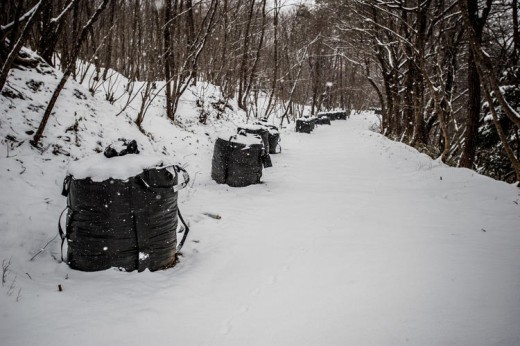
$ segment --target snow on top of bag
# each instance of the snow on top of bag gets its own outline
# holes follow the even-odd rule
[[[111,179],[116,179],[125,180],[137,175],[146,169],[169,166],[174,163],[165,156],[152,156],[131,154],[109,158],[105,157],[102,153],[98,155],[93,155],[71,163],[68,169],[68,174],[72,175],[75,179],[81,179],[90,178],[94,181],[99,182]]]
[[[268,127],[269,134],[274,135],[279,134],[279,131],[275,129],[271,128]]]
[[[268,131],[271,135],[280,133],[279,132],[279,131],[271,127],[269,124],[258,121],[260,122],[256,124],[244,124],[238,125],[238,128],[255,131],[262,130],[262,129]]]
[[[265,126],[257,124],[242,124],[238,125],[238,129],[239,128],[256,131],[266,129]]]
[[[258,144],[263,145],[263,142],[260,136],[252,134],[247,134],[245,135],[228,132],[223,132],[218,134],[218,138],[235,143],[243,144],[247,146],[256,145]]]

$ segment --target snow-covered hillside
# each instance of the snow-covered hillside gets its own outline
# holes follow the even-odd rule
[[[210,177],[213,142],[220,130],[230,131],[244,114],[229,111],[224,120],[210,119],[209,125],[198,125],[193,93],[188,94],[179,113],[181,126],[172,125],[162,114],[160,98],[145,119],[146,137],[132,123],[132,111],[115,116],[119,109],[102,100],[102,95],[90,96],[87,88],[70,81],[47,128],[42,154],[29,145],[30,131],[34,131],[59,74],[49,69],[47,74],[16,70],[9,80],[13,90],[24,99],[0,96],[0,137],[7,153],[0,158],[0,177],[3,187],[0,196],[0,259],[8,266],[0,293],[0,343],[7,345],[44,345],[78,343],[84,345],[346,345],[520,345],[520,189],[479,175],[469,170],[452,168],[369,130],[378,119],[371,113],[362,113],[317,129],[311,135],[282,131],[282,154],[272,156],[274,167],[264,170],[263,184],[238,189],[214,183]],[[57,233],[58,216],[67,201],[59,194],[69,161],[97,152],[120,137],[137,139],[144,152],[172,155],[191,172],[192,184],[180,193],[180,206],[192,229],[179,264],[173,269],[157,272],[129,273],[113,270],[91,273],[73,271],[60,261],[59,239],[53,240],[44,250],[31,260]],[[217,213],[221,220],[206,216]]]
[[[234,130],[234,123],[244,118],[243,114],[234,110],[239,109],[232,103],[220,121],[210,117],[206,126],[198,126],[198,111],[196,100],[204,98],[208,103],[220,95],[214,86],[201,84],[188,90],[179,107],[178,126],[167,120],[163,108],[164,99],[160,94],[150,106],[142,126],[145,133],[141,132],[134,122],[141,103],[139,82],[133,87],[137,95],[123,113],[119,111],[128,98],[124,93],[128,81],[119,75],[112,79],[113,85],[97,83],[95,96],[88,90],[94,86],[93,77],[85,78],[83,86],[70,79],[59,99],[45,130],[40,149],[35,149],[29,142],[38,126],[48,101],[61,76],[59,71],[43,64],[36,70],[13,70],[6,87],[0,96],[0,136],[5,155],[0,156],[1,177],[4,187],[0,199],[0,225],[2,229],[2,259],[11,260],[11,269],[21,266],[25,268],[26,257],[31,258],[54,236],[58,220],[57,211],[64,208],[65,200],[61,195],[61,187],[71,161],[102,152],[106,146],[121,138],[136,139],[143,155],[167,155],[169,159],[189,169],[195,182],[201,172],[199,167],[208,159],[199,153],[211,151],[218,132]],[[55,242],[45,254],[36,256],[38,261],[60,258]],[[104,92],[109,87],[119,101],[112,104],[106,101]],[[20,269],[24,277],[27,270]]]

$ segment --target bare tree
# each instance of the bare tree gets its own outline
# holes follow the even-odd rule
[[[56,102],[68,79],[75,69],[75,64],[82,44],[85,40],[90,30],[108,4],[109,0],[102,0],[94,13],[84,26],[75,44],[74,49],[71,55],[71,58],[60,81],[53,94],[46,109],[41,122],[31,142],[32,146],[38,146],[49,118],[51,114]]]
[[[25,22],[24,26],[16,42],[14,42],[15,35],[11,36],[12,40],[12,46],[3,63],[0,72],[0,91],[2,90],[6,82],[10,70],[21,49],[25,39],[26,39],[34,22],[38,12],[42,4],[42,0],[41,0],[20,18],[16,17],[14,21],[0,28],[0,51],[3,50],[3,46],[5,45],[5,37],[9,31],[17,27],[21,22]]]

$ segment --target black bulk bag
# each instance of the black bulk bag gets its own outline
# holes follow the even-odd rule
[[[269,144],[268,148],[269,154],[277,154],[281,152],[281,147],[279,143],[281,140],[280,133],[278,127],[275,126],[267,123],[264,121],[260,121],[253,124],[255,125],[259,125],[265,127],[268,131],[268,140]]]
[[[381,108],[377,108],[373,107],[375,108],[369,108],[369,110],[371,110],[377,115],[382,115],[382,110]]]
[[[318,113],[318,117],[322,117],[325,116],[329,118],[331,120],[346,120],[348,116],[348,113],[345,111],[332,111],[328,112],[322,112]]]
[[[260,136],[262,139],[266,153],[270,153],[270,149],[269,132],[268,128],[262,125],[240,125],[237,129],[237,133],[239,133],[239,134],[244,132],[248,134],[254,134]]]
[[[266,153],[262,139],[257,135],[237,134],[239,135],[226,136],[217,138],[214,148],[211,176],[213,180],[220,184],[226,184],[233,187],[242,187],[259,183],[262,175],[262,170],[263,166],[270,167],[270,162],[269,157]]]
[[[314,130],[315,124],[315,118],[301,118],[296,120],[296,132],[306,133],[310,133]]]
[[[269,154],[276,154],[281,152],[281,147],[279,143],[281,142],[281,138],[280,133],[277,127],[273,125],[265,125],[269,130]]]
[[[337,120],[337,118],[335,114],[330,112],[319,112],[317,115],[318,118],[322,118],[325,117],[329,119],[330,121]]]
[[[316,120],[316,124],[321,125],[331,125],[331,122],[329,117],[325,116],[321,116]]]
[[[270,128],[269,131],[269,154],[277,154],[281,152],[281,147],[279,143],[281,140],[279,130]],[[279,148],[278,150],[276,149]]]
[[[67,196],[67,212],[66,233],[60,228],[61,241],[68,241],[67,262],[71,268],[83,271],[94,271],[105,270],[113,267],[128,271],[148,269],[154,271],[174,266],[176,259],[176,254],[183,244],[189,229],[185,226],[183,240],[178,244],[177,237],[178,215],[183,222],[178,210],[177,199],[178,191],[186,186],[189,180],[187,172],[180,167],[167,164],[163,158],[146,158],[144,165],[141,160],[136,160],[137,155],[128,155],[124,157],[116,157],[104,160],[116,160],[122,164],[133,161],[138,164],[139,173],[130,177],[120,176],[103,179],[80,176],[74,176],[73,172],[79,170],[71,167],[69,174],[65,180],[63,194]],[[76,166],[94,164],[111,166],[95,157],[84,162],[78,162]],[[178,173],[182,172],[184,183],[178,184]]]
[[[330,118],[329,119],[332,121],[333,120],[339,120],[339,117],[338,119],[337,113],[333,112],[330,112],[326,113],[326,116]]]
[[[347,112],[345,111],[338,111],[337,114],[337,118],[340,120],[346,120],[348,116]]]

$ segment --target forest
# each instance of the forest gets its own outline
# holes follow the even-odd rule
[[[129,95],[138,95],[142,105],[134,115],[134,122],[140,129],[150,103],[159,95],[166,97],[164,116],[175,122],[180,98],[189,86],[205,81],[218,86],[223,94],[214,106],[222,110],[229,106],[228,101],[233,98],[249,117],[264,118],[277,111],[279,124],[291,123],[303,114],[304,106],[309,106],[312,114],[333,109],[357,110],[374,109],[380,114],[380,132],[391,139],[405,143],[451,166],[469,168],[494,178],[512,183],[520,180],[520,35],[518,21],[518,0],[318,0],[300,3],[279,0],[1,0],[0,5],[0,90],[7,97],[14,92],[10,87],[9,72],[16,67],[35,68],[45,64],[61,68],[63,76],[42,114],[41,122],[30,143],[37,148],[62,90],[70,77],[83,83],[88,77],[89,92],[103,94],[109,103],[128,96],[116,95],[110,87],[121,74],[130,80],[126,87]],[[29,57],[21,48],[28,47],[39,54]],[[259,96],[268,101],[259,111]],[[198,120],[205,124],[206,116],[202,113]]]

